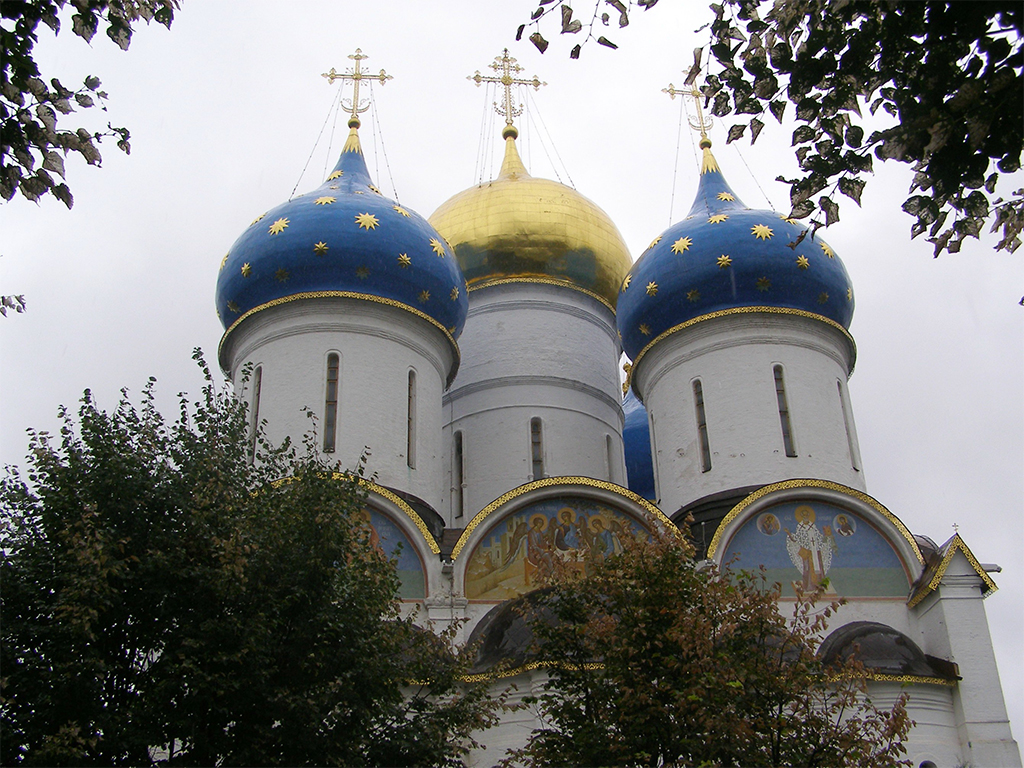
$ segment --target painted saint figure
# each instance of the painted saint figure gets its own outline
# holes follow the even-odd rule
[[[815,524],[815,514],[811,506],[798,506],[794,514],[798,524],[794,533],[784,528],[787,537],[786,546],[792,562],[801,572],[803,590],[809,591],[818,587],[824,579],[830,567],[833,555],[838,549],[830,528],[827,525],[822,533]]]

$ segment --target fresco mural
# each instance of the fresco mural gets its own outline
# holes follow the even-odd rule
[[[769,581],[781,583],[783,596],[793,597],[798,586],[806,592],[826,583],[825,595],[849,597],[907,597],[910,582],[907,571],[897,553],[881,534],[867,522],[846,510],[824,503],[789,502],[773,506],[747,521],[733,537],[724,553],[722,563],[736,558],[734,569],[755,569],[762,565],[766,568]]]
[[[370,542],[390,559],[397,559],[397,568],[400,584],[398,595],[400,599],[423,599],[426,595],[426,582],[424,566],[413,544],[399,526],[389,518],[382,514],[373,510],[363,509],[363,515],[371,527]]]
[[[591,500],[565,497],[540,501],[527,506],[504,518],[486,534],[470,553],[467,566],[465,592],[467,599],[502,600],[518,596],[538,587],[546,575],[550,574],[556,562],[562,562],[585,573],[587,562],[621,552],[626,541],[631,538],[646,539],[650,534],[649,529],[633,518]]]

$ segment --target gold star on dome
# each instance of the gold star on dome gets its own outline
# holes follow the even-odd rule
[[[647,295],[651,296],[655,296],[658,291],[658,286],[656,282],[652,281],[647,284],[646,289]]]
[[[799,268],[804,270],[808,269],[809,265],[809,260],[805,256],[801,255],[796,260],[796,264]]]
[[[821,292],[819,295],[817,300],[819,304],[823,304],[827,303],[829,297],[827,292]]]
[[[823,252],[827,257],[831,259],[835,257],[834,251],[823,241],[820,244]]]
[[[787,223],[797,225],[795,224],[800,224],[798,220],[790,216],[782,214],[779,214],[779,218]]]
[[[728,267],[731,265],[732,261],[731,257],[723,254],[717,260],[717,264],[719,268],[723,269]]]
[[[724,222],[728,219],[728,215],[724,214],[718,214],[708,217],[708,223],[715,224]]]
[[[289,219],[283,217],[276,220],[268,229],[269,234],[274,235],[278,234],[288,227],[289,223]]]
[[[331,181],[339,178],[343,176],[343,170],[337,170],[327,177],[327,181]]]
[[[220,263],[219,269],[222,270],[224,267],[228,258],[229,254],[225,254],[225,255]]]
[[[756,285],[757,290],[762,292],[766,292],[770,290],[771,286],[771,281],[768,277],[765,276],[758,278]]]
[[[316,205],[327,205],[331,204],[336,201],[337,198],[332,196],[323,196],[316,199],[315,202]]]
[[[379,189],[375,186],[371,184],[367,186],[370,190],[379,195],[381,195],[382,194]]]
[[[663,237],[660,235],[658,236],[652,240],[647,249],[648,250],[649,250],[659,243]]]
[[[264,218],[266,214],[264,213],[255,218],[251,223],[250,226],[253,226]]]
[[[227,304],[227,309],[232,312],[237,314],[240,310],[236,302],[230,300]]]
[[[650,336],[650,329],[647,324],[641,323],[638,328],[640,333],[646,336]]]
[[[410,257],[405,253],[403,253],[398,256],[397,260],[401,268],[407,268],[411,265],[412,261]]]
[[[430,292],[427,290],[422,290],[419,295],[419,301],[422,303],[426,303],[430,298]]]
[[[674,242],[671,249],[673,253],[680,254],[684,253],[692,244],[691,238],[687,237],[682,237]]]
[[[752,234],[758,239],[770,239],[773,233],[772,229],[763,224],[758,224],[752,227]]]
[[[435,238],[430,238],[430,244],[433,250],[439,257],[444,258],[445,254],[445,249],[441,242]]]
[[[405,210],[405,209],[398,205],[393,205],[393,209],[401,215],[406,217],[410,216],[409,212]]]
[[[339,186],[337,185],[330,185],[329,189],[335,190],[339,189]]]
[[[687,300],[691,302],[696,302],[700,300],[700,294],[698,290],[694,289],[687,292]]]
[[[324,255],[328,251],[328,247],[326,243],[321,241],[314,244],[313,249],[315,255]]]
[[[354,194],[361,195],[365,194],[364,192],[359,190],[355,190],[354,193]]]
[[[727,192],[721,192],[717,194],[717,199],[723,201],[735,201],[735,197],[731,194]]]
[[[355,216],[355,220],[359,227],[364,229],[371,230],[377,227],[379,223],[378,219],[373,215],[369,213],[360,213]]]
[[[460,294],[460,289],[456,286],[452,288],[450,293],[450,297],[452,301],[456,301]]]
[[[622,289],[623,293],[629,286],[631,282],[632,276],[629,272],[625,277],[622,283],[621,291]]]
[[[282,283],[286,282],[289,278],[289,274],[287,270],[281,268],[276,271],[275,276],[276,280]]]
[[[251,274],[251,268],[250,263],[246,262],[241,266],[241,272],[242,276],[248,278]]]
[[[453,325],[448,328],[448,330],[450,334],[454,334],[456,330],[456,327]]]
[[[361,279],[367,279],[370,273],[370,270],[364,266],[362,266],[356,269],[356,275]]]
[[[852,288],[848,288],[846,293],[848,301],[852,301]]]

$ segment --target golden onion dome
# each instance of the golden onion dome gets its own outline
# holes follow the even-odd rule
[[[515,145],[516,129],[508,125],[503,132],[506,143],[503,165],[497,179],[461,192],[442,204],[429,219],[430,224],[444,236],[453,249],[470,290],[492,284],[509,281],[563,284],[593,295],[614,309],[621,283],[632,263],[628,250],[616,226],[598,206],[571,188],[551,180],[531,177],[525,169]]]

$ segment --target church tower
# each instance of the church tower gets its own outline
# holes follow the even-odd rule
[[[360,72],[361,53],[356,51],[354,72],[328,77],[352,79],[355,86],[348,123],[350,132],[337,165],[319,188],[285,202],[256,219],[231,247],[220,268],[216,298],[218,311],[226,329],[219,348],[219,361],[249,406],[253,425],[265,422],[270,442],[300,441],[315,428],[316,447],[346,468],[355,467],[364,451],[368,453],[367,475],[376,474],[377,482],[439,509],[443,498],[442,395],[459,368],[457,340],[467,313],[466,286],[454,257],[441,235],[416,213],[383,196],[370,178],[359,139],[359,81],[368,78],[383,80],[389,76]]]
[[[854,307],[852,286],[843,264],[827,244],[801,224],[773,212],[749,209],[737,198],[725,180],[705,135],[702,139],[703,159],[697,196],[688,215],[655,239],[627,275],[620,288],[618,326],[626,353],[632,360],[631,387],[646,407],[649,420],[656,496],[662,509],[671,516],[704,498],[729,495],[788,478],[826,478],[863,491],[864,483],[847,384],[855,362],[856,348],[848,330]]]
[[[448,239],[466,278],[469,292],[469,316],[461,342],[465,361],[446,401],[446,440],[450,447],[450,526],[463,527],[468,518],[505,492],[531,481],[557,476],[582,476],[625,485],[618,361],[620,353],[613,312],[618,286],[630,265],[630,255],[616,226],[600,208],[568,186],[529,175],[518,154],[513,117],[522,111],[511,101],[513,84],[541,85],[538,80],[517,80],[520,69],[507,51],[491,65],[499,77],[474,76],[476,82],[495,81],[505,87],[504,104],[497,110],[506,117],[504,162],[496,179],[459,193],[440,206],[429,221]]]

